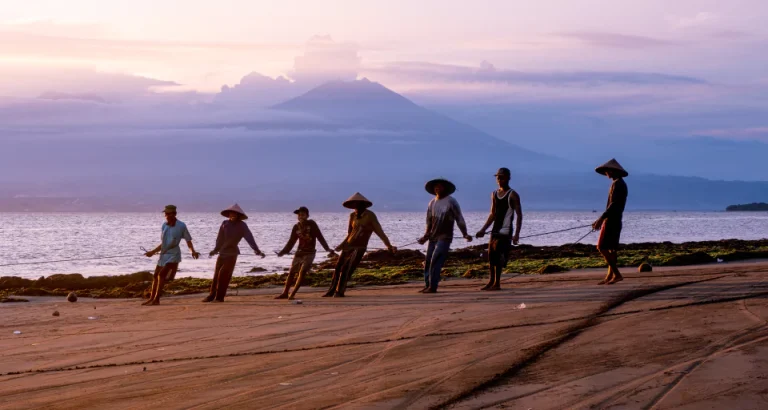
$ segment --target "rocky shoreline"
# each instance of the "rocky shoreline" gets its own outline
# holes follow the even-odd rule
[[[670,242],[626,244],[621,247],[619,262],[620,266],[637,267],[644,263],[653,266],[683,266],[768,258],[768,239],[754,241],[734,240],[695,242],[676,244]],[[82,297],[107,298],[143,298],[153,278],[150,272],[144,271],[127,275],[83,277],[79,274],[57,274],[35,280],[5,276],[0,278],[0,301],[21,301],[8,296],[64,296],[73,291]],[[589,268],[598,268],[606,266],[593,245],[574,244],[548,247],[525,245],[514,247],[510,254],[509,272],[528,274],[542,274]],[[351,281],[350,286],[381,285],[393,285],[423,278],[423,252],[413,250],[401,250],[394,256],[385,251],[374,251],[367,254]],[[477,245],[452,251],[441,275],[446,279],[462,277],[477,278],[487,276],[486,257],[486,245]],[[260,267],[252,267],[253,275],[234,277],[230,286],[231,290],[283,286],[286,272],[267,274]],[[211,283],[210,279],[190,278],[177,278],[166,286],[165,293],[171,295],[195,294],[207,291]],[[313,271],[305,280],[305,286],[328,286],[336,260],[327,260],[315,266]]]

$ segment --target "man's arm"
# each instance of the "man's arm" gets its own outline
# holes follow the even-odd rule
[[[247,225],[243,222],[243,237],[249,245],[254,251],[255,253],[263,258],[265,255],[260,250],[256,243],[256,242],[250,230]]]
[[[519,241],[519,237],[522,225],[523,220],[523,216],[520,197],[516,192],[513,192],[513,204],[516,216],[516,223],[515,232],[513,238],[513,242],[516,246]]]
[[[463,237],[469,241],[473,238],[468,234],[467,229],[466,223],[464,218],[459,204],[456,199],[451,197],[452,201],[451,202],[453,215],[456,222]]]
[[[485,235],[486,231],[492,224],[495,218],[495,202],[494,198],[495,192],[491,196],[491,208],[489,216],[486,221],[482,228],[480,229],[476,235],[476,237],[481,238]]]
[[[319,227],[315,221],[311,221],[311,227],[313,231],[316,235],[316,238],[326,252],[333,253],[333,251],[329,246],[322,233]]]
[[[161,251],[162,247],[162,243],[161,245],[159,245],[155,248],[145,253],[145,256],[150,257],[154,256],[156,254]]]
[[[627,191],[623,188],[624,186],[614,183],[609,194],[609,204],[604,212],[593,224],[593,229],[598,230],[605,220],[617,216],[619,207],[622,202],[625,203],[627,196]]]
[[[342,243],[338,245],[335,249],[337,251],[341,251],[345,243],[347,243],[352,232],[352,223],[354,216],[354,214],[350,214],[348,222],[348,234],[342,242]]]
[[[298,225],[294,225],[291,232],[289,240],[282,250],[278,253],[278,256],[282,256],[289,253],[293,248],[295,244],[298,239]]]
[[[218,253],[223,245],[223,232],[224,224],[227,222],[223,222],[218,232],[216,241],[214,249],[209,253],[209,256],[212,256]]]
[[[426,218],[426,226],[424,235],[417,241],[422,244],[426,243],[429,238],[430,234],[432,230],[432,206],[433,202],[431,200],[427,208]]]
[[[192,255],[193,259],[198,259],[199,257],[199,253],[197,253],[194,249],[194,248],[191,235],[185,225],[184,231],[182,235],[184,240],[185,240],[188,247],[189,248]]]
[[[389,250],[392,251],[395,249],[389,241],[388,237],[384,232],[375,214],[372,213],[370,214],[373,231],[382,241]]]

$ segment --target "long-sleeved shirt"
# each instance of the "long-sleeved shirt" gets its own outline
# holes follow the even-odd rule
[[[454,235],[454,224],[458,225],[461,232],[465,237],[467,234],[467,228],[458,201],[454,198],[449,196],[440,199],[436,198],[432,199],[428,206],[426,220],[426,229],[424,237],[432,241],[442,241],[451,242]]]
[[[315,221],[311,220],[308,220],[304,223],[298,223],[294,225],[288,242],[280,253],[285,254],[289,253],[298,240],[299,246],[298,244],[297,254],[306,254],[316,252],[316,242],[319,241],[322,246],[326,251],[331,252],[332,250],[328,245]]]
[[[254,251],[259,252],[259,249],[250,230],[245,222],[239,220],[235,221],[225,220],[220,227],[213,253],[218,253],[222,256],[235,256],[241,254],[238,245],[243,238],[247,242]]]
[[[628,189],[626,184],[622,178],[617,178],[612,184],[610,190],[605,212],[602,214],[601,219],[608,220],[611,222],[621,222],[628,195]]]
[[[387,247],[391,246],[388,238],[384,232],[375,214],[372,211],[366,210],[361,213],[351,212],[348,225],[348,234],[342,245],[344,249],[357,248],[366,248],[373,232],[377,235]]]

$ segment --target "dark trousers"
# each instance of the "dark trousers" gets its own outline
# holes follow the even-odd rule
[[[354,249],[350,250],[343,250],[336,265],[331,284],[328,293],[333,294],[337,293],[343,295],[346,289],[347,283],[356,269],[365,253],[366,249]]]
[[[237,259],[237,255],[232,256],[219,256],[216,262],[215,271],[211,287],[209,296],[208,298],[212,300],[215,299],[223,301],[233,274]]]

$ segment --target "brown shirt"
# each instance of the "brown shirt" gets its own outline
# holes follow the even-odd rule
[[[628,195],[628,188],[623,178],[617,178],[613,183],[610,189],[609,195],[605,212],[601,216],[602,219],[607,220],[611,223],[620,223],[624,212]]]
[[[298,244],[297,254],[301,254],[316,253],[316,242],[319,241],[325,250],[331,253],[331,251],[318,226],[314,220],[308,220],[304,223],[298,223],[293,227],[289,241],[286,245],[280,252],[281,254],[285,254],[289,253],[298,240],[299,246]]]
[[[369,210],[365,210],[360,214],[353,212],[350,214],[348,226],[348,235],[343,243],[343,249],[358,248],[367,248],[371,236],[374,232],[388,248],[391,246],[388,238],[384,232],[375,214]]]

